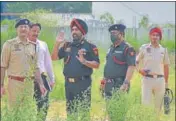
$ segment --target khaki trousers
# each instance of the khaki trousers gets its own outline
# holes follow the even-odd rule
[[[29,80],[23,82],[17,81],[19,80],[8,79],[8,96],[9,104],[9,108],[14,108],[12,107],[20,106],[22,103],[23,102],[26,100],[31,99],[29,100],[33,100],[34,88],[34,86],[33,81],[29,81]]]
[[[154,97],[154,102],[156,110],[160,112],[161,108],[162,110],[162,106],[165,90],[165,81],[164,77],[158,78],[143,77],[142,82],[142,104],[147,105],[151,105],[152,103],[152,93]]]

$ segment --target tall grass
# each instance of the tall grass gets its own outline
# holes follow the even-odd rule
[[[91,109],[91,113],[90,113],[92,121],[105,121],[110,116],[112,121],[120,121],[124,118],[125,121],[175,121],[175,100],[171,103],[171,111],[170,115],[164,115],[162,109],[162,114],[159,120],[152,107],[145,107],[141,105],[141,76],[135,72],[133,77],[131,81],[131,89],[129,94],[120,93],[120,100],[118,95],[113,95],[113,98],[106,103],[105,99],[101,95],[99,88],[100,84],[100,81],[103,77],[103,72],[106,54],[106,50],[99,45],[98,44],[99,50],[100,63],[100,68],[94,71],[92,78],[93,82],[92,83],[92,87],[91,94],[92,92]],[[62,113],[65,109],[65,95],[64,82],[65,84],[63,73],[63,67],[64,65],[62,61],[54,61],[53,65],[56,81],[55,85],[52,92],[50,94],[50,103],[51,107],[50,107],[48,115],[48,119],[52,119],[52,121],[65,121],[66,114],[64,112],[63,116],[57,113],[60,109]],[[6,96],[2,100],[2,111],[1,115],[2,121],[40,121],[40,117],[39,119],[36,112],[36,107],[34,101],[30,99],[25,102],[24,106],[13,112],[9,112],[7,105],[8,100]],[[48,29],[43,29],[41,33],[39,38],[47,43],[51,53],[55,39],[56,33],[53,34],[52,30]],[[172,62],[170,68],[171,69],[169,77],[169,87],[173,90],[175,90],[175,66],[173,66],[175,63],[175,53],[170,56]],[[88,121],[87,116],[85,114],[84,108],[80,108],[79,114],[75,114],[71,119],[73,121]],[[11,38],[15,37],[14,28],[12,28],[5,32],[1,33],[1,43]],[[140,41],[136,40],[132,37],[127,37],[126,41],[127,40],[137,51],[142,44],[147,43],[147,41]],[[171,51],[175,52],[175,41],[162,41],[162,44],[166,47]],[[56,102],[62,103],[63,105],[56,106]],[[50,116],[54,115],[54,119]],[[174,99],[175,99],[175,91],[174,93]],[[109,112],[109,115],[106,113]],[[77,119],[75,119],[75,115]]]

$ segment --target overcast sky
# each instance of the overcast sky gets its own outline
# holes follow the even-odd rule
[[[141,16],[137,14],[139,14],[143,15],[144,14],[148,14],[150,22],[160,24],[170,22],[175,23],[175,2],[93,2],[92,12],[97,16],[101,15],[101,14],[106,12],[106,11],[111,13],[115,19],[116,20],[118,20],[123,19],[126,25],[130,27],[130,26],[134,26],[134,16],[136,16],[136,20],[137,24],[140,20],[141,18]],[[134,10],[135,12],[131,11]],[[138,13],[135,13],[136,12]]]

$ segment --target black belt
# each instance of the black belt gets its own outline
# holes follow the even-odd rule
[[[72,83],[74,83],[76,81],[80,80],[84,80],[90,78],[90,74],[89,76],[85,76],[75,77],[66,77],[66,80]]]
[[[165,76],[162,75],[145,75],[146,77],[155,78],[160,78]]]
[[[123,79],[124,81],[125,77],[123,76],[119,77],[111,78],[105,78],[106,81],[117,81]]]

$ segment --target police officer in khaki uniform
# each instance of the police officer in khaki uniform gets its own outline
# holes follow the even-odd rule
[[[17,37],[6,41],[3,46],[1,56],[1,95],[5,93],[4,84],[5,73],[7,69],[8,83],[8,87],[9,105],[10,107],[19,106],[16,104],[18,104],[22,103],[17,101],[22,101],[23,99],[27,99],[23,96],[29,96],[33,99],[33,89],[34,89],[32,80],[34,80],[34,74],[38,75],[36,60],[37,56],[36,57],[35,47],[33,44],[28,41],[27,37],[29,30],[29,25],[30,21],[27,19],[21,19],[16,23],[15,27],[17,32]],[[44,93],[44,87],[42,81],[39,79],[39,81],[41,88],[42,93]],[[39,76],[35,77],[39,78]]]
[[[152,101],[152,93],[154,94],[155,100],[155,107],[157,111],[160,111],[162,106],[163,99],[165,91],[165,88],[168,88],[168,84],[169,66],[170,62],[168,54],[167,49],[163,47],[159,44],[162,38],[162,32],[160,28],[156,27],[155,27],[150,30],[149,35],[151,42],[147,44],[141,45],[139,53],[136,59],[137,67],[138,70],[141,75],[142,73],[143,78],[142,79],[142,103],[146,105],[150,105]]]
[[[74,113],[78,111],[77,106],[75,108],[74,101],[79,100],[85,105],[81,108],[86,108],[86,112],[89,111],[91,103],[91,83],[92,81],[91,76],[93,72],[93,68],[98,68],[99,66],[99,60],[98,51],[97,47],[93,44],[90,43],[86,40],[85,35],[87,34],[88,30],[87,24],[82,20],[80,19],[73,19],[70,26],[73,39],[73,41],[71,42],[65,42],[63,47],[62,47],[58,50],[59,45],[63,42],[64,42],[64,33],[60,33],[55,44],[55,46],[52,55],[52,59],[55,60],[64,58],[64,69],[63,73],[65,77],[65,87],[67,106],[67,113],[70,114]]]

